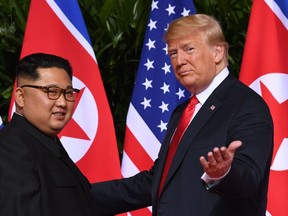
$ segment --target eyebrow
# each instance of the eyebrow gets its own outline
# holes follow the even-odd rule
[[[190,46],[195,47],[195,45],[192,45],[194,44],[190,41],[188,41],[186,42],[182,44],[181,43],[179,47],[182,49],[185,47]],[[169,49],[169,45],[168,47],[168,51],[173,50],[177,50],[175,48]]]
[[[55,84],[49,84],[47,85],[44,86],[49,88],[52,87],[56,87],[61,88],[61,87]],[[70,85],[65,88],[67,89],[68,88],[72,88],[74,87]]]

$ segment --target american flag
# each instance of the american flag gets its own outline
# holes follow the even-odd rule
[[[195,8],[192,0],[183,0],[153,1],[152,2],[150,15],[148,21],[141,57],[134,88],[128,112],[127,118],[125,139],[121,170],[124,177],[132,176],[140,171],[149,169],[153,164],[154,160],[157,158],[161,143],[165,135],[170,116],[175,107],[190,97],[190,93],[183,88],[176,80],[173,71],[167,52],[167,46],[163,39],[164,34],[170,22],[179,17],[195,13]],[[141,215],[148,215],[151,213],[147,210],[148,214],[141,213]]]

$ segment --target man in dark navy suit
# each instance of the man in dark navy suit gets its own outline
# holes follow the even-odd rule
[[[99,195],[95,199],[99,207],[106,208],[105,212],[110,215],[120,211],[126,211],[151,204],[153,216],[265,216],[267,201],[267,192],[269,175],[273,146],[273,124],[269,109],[263,99],[251,89],[240,82],[229,73],[228,64],[228,45],[219,24],[213,17],[201,14],[197,14],[176,19],[170,24],[165,37],[168,47],[168,51],[176,78],[191,92],[192,98],[197,98],[198,102],[192,117],[186,117],[190,123],[179,142],[174,156],[170,156],[171,141],[176,134],[180,118],[190,100],[178,106],[174,111],[171,117],[165,138],[161,147],[158,157],[151,170],[142,172],[132,177],[122,180],[117,180],[93,185],[93,190]],[[169,160],[166,158],[172,158],[170,168],[164,168]],[[166,178],[163,174],[164,169],[168,170]]]

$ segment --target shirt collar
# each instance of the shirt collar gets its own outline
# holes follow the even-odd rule
[[[229,71],[227,67],[225,67],[220,73],[216,75],[208,87],[203,91],[196,95],[199,101],[202,106],[208,98],[212,93],[221,83],[229,74]]]

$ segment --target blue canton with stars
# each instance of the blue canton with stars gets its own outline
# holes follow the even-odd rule
[[[144,120],[150,129],[161,143],[165,135],[170,116],[175,107],[189,98],[191,94],[176,80],[167,52],[167,45],[163,42],[163,37],[169,23],[173,20],[179,17],[195,13],[195,8],[192,0],[166,0],[160,1],[161,0],[152,2],[150,15],[147,26],[145,38],[143,45],[142,53],[136,79],[131,102],[135,108]]]

